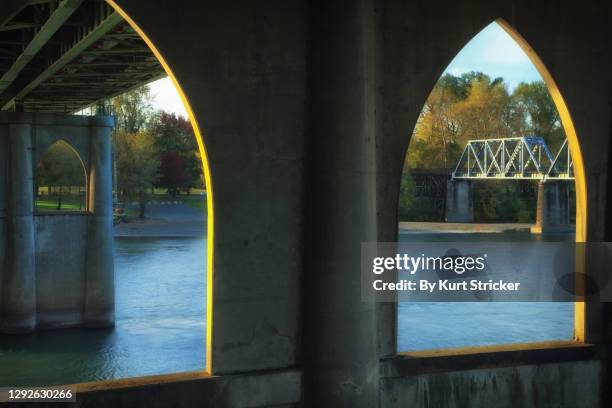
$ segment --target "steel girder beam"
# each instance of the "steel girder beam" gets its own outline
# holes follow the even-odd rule
[[[2,106],[2,110],[6,110],[10,109],[15,105],[15,101],[22,99],[33,91],[72,61],[80,55],[88,48],[123,21],[120,15],[113,11],[105,17],[94,27],[77,41],[54,62],[47,68],[15,94],[11,99]]]
[[[524,179],[531,180],[535,179],[568,180],[574,179],[573,172],[573,164],[566,140],[554,157],[543,138],[531,136],[511,138],[481,139],[468,141],[452,174],[452,179]]]
[[[108,95],[98,98],[86,106],[82,106],[83,109],[88,106],[93,106],[97,104],[106,100],[114,98],[124,93],[129,92],[159,79],[166,77],[166,73],[162,70],[159,74],[148,79],[143,82],[140,82],[131,86],[127,88],[123,88]]]
[[[0,29],[2,29],[26,7],[30,5],[36,4],[47,3],[53,0],[2,0],[2,6],[0,9]]]
[[[0,79],[0,94],[6,90],[13,82],[22,70],[51,38],[76,10],[81,4],[83,0],[62,0],[48,19],[16,59],[10,68],[4,73]]]

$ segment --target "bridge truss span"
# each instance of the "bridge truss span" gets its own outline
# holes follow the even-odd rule
[[[552,153],[543,138],[538,136],[525,136],[521,137],[469,140],[452,174],[452,179],[500,179],[543,180],[574,180],[573,163],[566,138],[556,154]]]

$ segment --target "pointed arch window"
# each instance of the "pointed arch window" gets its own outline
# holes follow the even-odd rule
[[[36,176],[35,191],[36,195],[35,208],[37,212],[72,211],[87,211],[87,182],[86,171],[82,161],[77,152],[66,141],[60,140],[50,145],[36,164],[35,172]]]
[[[536,53],[520,35],[504,20],[498,19],[475,36],[457,55],[434,86],[419,116],[406,156],[400,189],[398,211],[400,241],[429,240],[507,240],[586,240],[586,190],[582,157],[575,129],[564,100],[554,80]],[[399,303],[397,314],[397,350],[405,351],[559,340],[584,340],[584,303]],[[541,138],[549,147],[553,156],[564,148],[573,161],[571,179],[562,182],[567,199],[567,231],[558,236],[533,234],[541,220],[538,211],[538,182],[525,180],[493,179],[494,167],[490,160],[485,166],[492,169],[490,175],[479,180],[454,180],[453,174],[471,140],[521,138],[527,136]],[[507,229],[527,231],[502,236]],[[461,182],[459,194],[452,189]],[[483,230],[495,235],[482,235]],[[470,234],[454,234],[459,230]]]

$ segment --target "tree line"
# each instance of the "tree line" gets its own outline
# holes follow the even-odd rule
[[[175,197],[183,192],[189,194],[191,189],[204,187],[201,168],[201,161],[193,129],[189,121],[181,116],[161,111],[153,111],[150,101],[151,99],[149,87],[144,86],[114,98],[112,104],[116,121],[113,136],[113,146],[117,195],[120,201],[138,201],[140,217],[144,216],[145,204],[156,188],[164,189],[170,196]]]
[[[165,190],[170,196],[175,197],[182,193],[190,194],[191,189],[204,187],[198,148],[192,127],[188,120],[180,116],[162,111],[156,111],[152,108],[150,91],[147,85],[113,98],[110,102],[115,119],[115,128],[112,135],[112,146],[115,183],[117,197],[120,202],[138,202],[140,216],[144,216],[145,206],[156,188]],[[54,199],[58,210],[69,205],[68,201],[76,201],[81,209],[82,197],[74,196],[75,187],[79,195],[84,195],[85,173],[77,156],[66,142],[58,142],[50,147],[37,164],[37,187],[38,201],[42,200],[46,188],[47,199]]]
[[[416,124],[406,158],[400,191],[399,214],[401,220],[428,221],[440,216],[432,213],[431,198],[418,196],[410,170],[416,168],[422,169],[435,168],[454,169],[468,140],[516,137],[533,135],[543,137],[554,154],[561,146],[566,137],[555,105],[543,81],[521,82],[511,92],[507,83],[500,77],[493,78],[481,72],[471,72],[460,75],[445,74],[438,81],[428,98]],[[532,181],[500,181],[478,182],[474,184],[474,206],[475,220],[486,222],[504,221],[533,222],[535,215],[535,189]]]

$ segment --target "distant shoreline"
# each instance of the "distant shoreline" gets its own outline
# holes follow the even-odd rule
[[[113,237],[205,237],[207,232],[205,215],[200,210],[181,204],[169,204],[165,205],[157,205],[147,206],[146,218],[131,218],[126,222],[122,222],[114,226]]]
[[[439,232],[452,233],[506,233],[510,232],[515,233],[530,233],[530,228],[534,225],[529,223],[457,223],[435,222],[399,222],[399,229],[401,233]]]

